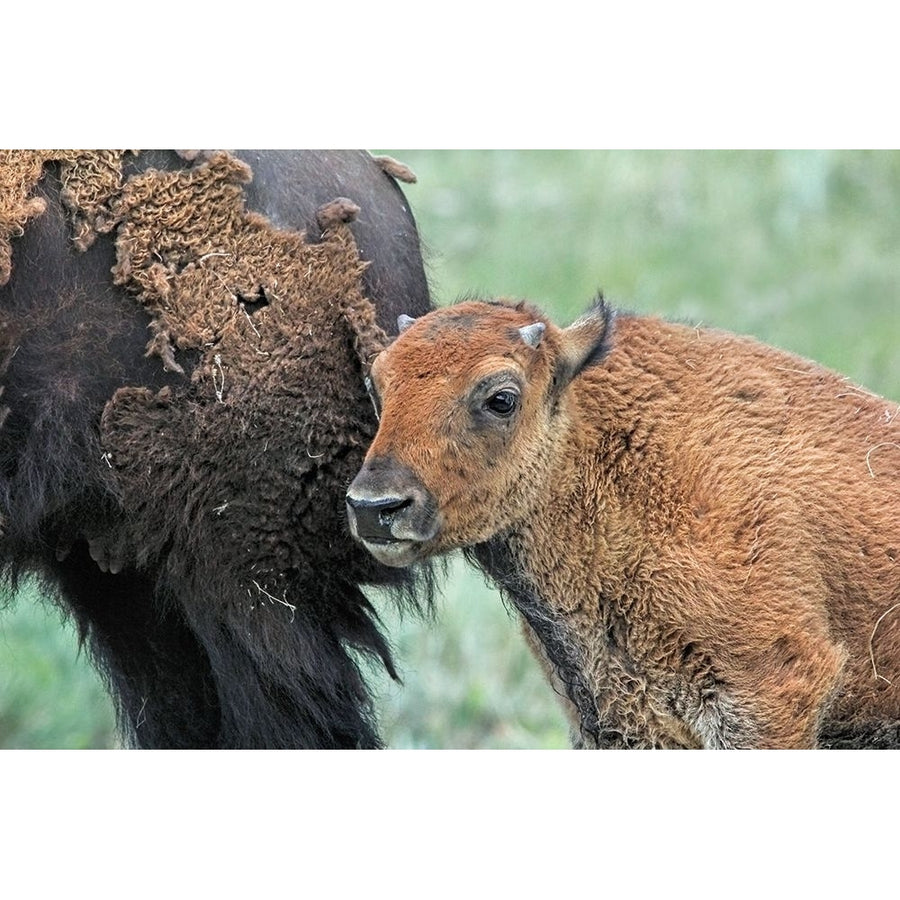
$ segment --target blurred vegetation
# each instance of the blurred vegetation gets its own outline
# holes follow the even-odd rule
[[[74,630],[54,605],[42,599],[34,584],[20,590],[15,608],[4,613],[0,612],[0,748],[100,748],[116,746],[115,721],[111,702],[96,671],[90,666],[85,653],[80,652]]]
[[[900,153],[852,151],[642,151],[441,151],[379,150],[410,164],[420,181],[404,187],[424,239],[435,301],[445,304],[469,293],[530,298],[564,324],[578,316],[599,289],[617,306],[748,334],[818,361],[887,396],[900,400]],[[553,695],[524,646],[515,619],[477,574],[455,561],[434,623],[400,618],[388,605],[380,606],[399,659],[404,686],[376,677],[383,734],[393,747],[566,747],[568,731]],[[111,713],[98,679],[77,651],[73,636],[59,627],[58,616],[23,598],[4,621],[0,637],[0,746],[112,746]]]

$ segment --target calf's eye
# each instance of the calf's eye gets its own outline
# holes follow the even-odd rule
[[[518,397],[517,393],[511,390],[502,390],[489,398],[485,403],[485,408],[494,414],[501,417],[508,417],[515,411],[518,405]]]

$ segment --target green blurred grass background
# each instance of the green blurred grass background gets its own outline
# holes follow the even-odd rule
[[[409,164],[420,180],[405,188],[425,243],[434,298],[441,304],[476,293],[530,298],[564,324],[580,314],[600,287],[614,305],[741,332],[824,363],[875,391],[900,400],[900,152],[750,151],[439,151],[381,150]],[[480,576],[455,561],[433,624],[400,617],[388,606],[380,606],[401,663],[402,687],[376,676],[383,735],[393,747],[567,747],[567,730],[554,698],[524,646],[515,621]],[[0,747],[99,747],[115,745],[111,707],[98,680],[54,610],[45,610],[28,591],[0,623]]]

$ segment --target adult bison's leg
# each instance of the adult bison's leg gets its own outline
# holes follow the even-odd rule
[[[170,585],[160,588],[159,581],[131,568],[115,574],[102,573],[84,541],[77,541],[66,558],[54,567],[61,598],[74,617],[94,660],[110,686],[124,740],[138,748],[311,748],[332,749],[380,747],[371,702],[361,671],[344,646],[381,657],[393,675],[388,649],[371,617],[368,602],[355,585],[327,577],[315,590],[309,585],[298,587],[297,593],[307,599],[293,610],[265,604],[251,611],[243,604]]]
[[[131,745],[143,748],[201,748],[218,746],[220,722],[219,705],[208,658],[175,603],[164,604],[154,595],[152,579],[130,569],[115,575],[102,573],[89,553],[87,543],[80,540],[56,569],[63,598],[75,617],[80,630],[98,667],[108,680],[115,703],[123,738]]]
[[[389,672],[394,674],[387,646],[379,633],[367,601],[357,587],[323,574],[318,585],[295,583],[287,593],[294,603],[266,602],[248,604],[246,596],[225,592],[217,596],[194,596],[183,606],[194,631],[209,657],[218,695],[221,721],[218,745],[225,748],[310,749],[380,748],[371,699],[357,660],[346,649],[353,646],[363,656],[381,657]]]

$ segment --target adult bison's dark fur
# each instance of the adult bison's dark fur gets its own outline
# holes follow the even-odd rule
[[[415,583],[406,575],[376,565],[347,539],[342,496],[377,426],[363,383],[367,357],[398,312],[425,312],[429,299],[414,222],[400,190],[382,166],[365,153],[260,151],[190,157],[165,151],[120,156],[119,189],[96,208],[74,196],[65,178],[81,164],[49,159],[30,197],[26,223],[7,220],[6,248],[12,250],[10,279],[0,290],[0,362],[5,418],[0,429],[0,563],[9,582],[36,573],[73,615],[116,701],[123,738],[137,747],[374,747],[380,744],[357,652],[379,658],[393,675],[390,653],[360,584],[385,584],[409,600]],[[238,239],[253,236],[257,262],[241,263],[242,250],[216,242],[232,224]],[[174,188],[186,185],[197,208],[165,222]],[[181,243],[175,219],[208,229],[195,244]],[[199,308],[220,282],[221,322]],[[315,211],[337,197],[350,198],[318,216]]]

